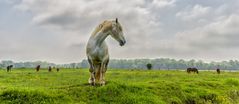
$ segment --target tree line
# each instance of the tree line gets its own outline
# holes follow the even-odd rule
[[[179,60],[167,58],[159,58],[155,59],[114,59],[110,60],[109,64],[109,68],[120,69],[147,69],[147,64],[152,64],[151,69],[165,70],[180,69],[185,69],[189,67],[193,67],[197,68],[201,70],[214,70],[217,68],[219,68],[225,70],[235,70],[239,69],[239,62],[238,60],[234,60],[215,62],[216,61],[209,62],[205,62],[201,60],[193,60],[195,59],[189,60],[185,60],[181,59]],[[34,68],[38,65],[41,65],[42,68],[46,68],[49,66],[65,68],[89,68],[88,61],[84,59],[80,62],[76,63],[60,64],[50,63],[45,61],[25,62],[15,62],[8,60],[1,61],[0,66],[0,68],[4,68],[9,65],[14,65],[14,68]]]

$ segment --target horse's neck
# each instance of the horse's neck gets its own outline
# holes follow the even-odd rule
[[[97,46],[101,46],[104,41],[107,37],[109,33],[110,32],[103,32],[101,31],[95,34],[96,35],[91,36],[91,41],[93,41],[93,43]]]

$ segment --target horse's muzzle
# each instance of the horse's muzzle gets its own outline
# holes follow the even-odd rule
[[[120,41],[120,46],[122,46],[127,42],[124,40],[122,41]]]

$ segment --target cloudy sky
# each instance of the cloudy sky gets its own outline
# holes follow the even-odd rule
[[[163,58],[188,59],[193,59],[211,61],[235,59],[239,59],[239,0],[0,0],[0,60],[29,61],[43,60],[58,63],[78,62],[86,58],[85,49],[86,44],[91,33],[96,26],[104,20],[118,18],[123,27],[127,43],[124,47],[120,47],[118,43],[109,36],[106,40],[108,44],[111,58]]]

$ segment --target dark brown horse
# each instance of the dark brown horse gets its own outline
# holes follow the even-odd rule
[[[7,67],[7,72],[11,71],[11,70],[13,66],[14,65],[10,65],[8,66]]]
[[[51,66],[49,66],[48,71],[51,72],[52,70]]]
[[[60,70],[59,68],[56,69],[58,73]]]
[[[37,65],[36,69],[37,73],[40,69],[40,65]]]
[[[220,73],[220,69],[218,67],[216,70],[219,75]]]
[[[197,68],[187,68],[186,72],[187,70],[187,73],[189,73],[193,72],[198,74],[199,73]]]

